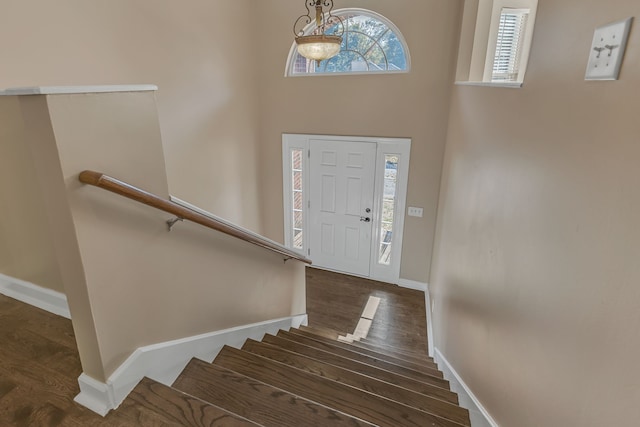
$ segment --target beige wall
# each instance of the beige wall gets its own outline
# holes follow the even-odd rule
[[[633,1],[540,0],[529,67],[524,87],[518,90],[476,87],[457,87],[453,95],[439,215],[437,245],[431,282],[435,306],[434,319],[436,344],[501,426],[635,426],[640,415],[639,331],[640,327],[640,236],[639,145],[640,33],[635,22],[619,82],[587,82],[583,80],[594,27],[631,16],[640,16],[640,3]]]
[[[256,131],[256,69],[249,45],[253,0],[193,0],[186,2],[167,0],[120,0],[98,1],[74,0],[0,0],[0,50],[3,56],[0,89],[21,86],[121,84],[151,83],[159,85],[158,104],[171,194],[260,232],[261,224],[258,206],[257,145],[259,141]]]
[[[51,254],[38,252],[18,253],[28,266],[44,265],[41,278],[33,278],[34,282],[42,286],[49,285],[52,278],[60,278],[62,289],[55,289],[66,292],[74,323],[74,332],[84,371],[92,374],[99,379],[103,369],[83,266],[67,198],[52,126],[45,97],[41,96],[13,97],[0,96],[3,112],[11,119],[11,123],[3,123],[6,129],[13,125],[19,127],[21,132],[12,133],[11,138],[2,141],[4,146],[14,147],[12,157],[3,160],[6,165],[16,161],[21,173],[30,185],[20,188],[29,191],[29,200],[39,212],[23,211],[25,218],[11,218],[10,227],[22,232],[10,237],[18,244],[28,243],[51,247]],[[18,192],[3,193],[3,200],[11,205],[23,206],[25,194]],[[30,220],[37,220],[37,238],[26,239],[29,235],[24,229],[31,226]],[[14,184],[21,185],[21,181],[15,179]]]
[[[54,224],[53,239],[57,252],[63,254],[59,261],[80,350],[84,373],[103,382],[137,347],[242,325],[305,313],[304,266],[297,262],[284,263],[281,256],[194,224],[180,223],[169,233],[165,222],[170,215],[79,182],[78,175],[85,168],[104,172],[165,198],[169,195],[154,94],[145,92],[20,97],[21,110],[29,131],[24,140],[32,156],[50,224]]]
[[[261,46],[259,66],[261,71],[260,112],[262,204],[264,211],[264,232],[271,238],[281,240],[283,235],[281,151],[282,133],[299,133],[399,137],[412,138],[412,147],[407,206],[424,207],[424,218],[406,217],[401,278],[427,282],[429,272],[447,120],[461,2],[444,0],[356,0],[337,2],[337,7],[357,7],[369,9],[384,15],[399,27],[408,43],[413,66],[410,74],[387,75],[308,77],[284,78],[285,64],[293,41],[292,24],[305,8],[299,0],[283,0],[275,2],[260,2],[262,20],[258,29],[269,34],[269,42]]]
[[[35,173],[35,168],[27,146],[23,143],[25,136],[20,106],[17,98],[9,97],[0,97],[0,210],[1,214],[0,229],[0,273],[44,286],[59,292],[64,292],[63,281],[59,271],[56,255],[50,233],[41,193]]]
[[[400,27],[409,44],[414,71],[406,75],[284,79],[283,72],[292,38],[291,25],[303,9],[299,1],[256,2],[251,0],[191,1],[188,7],[173,1],[118,0],[98,3],[75,0],[48,2],[32,0],[0,0],[0,48],[4,56],[0,87],[148,83],[159,84],[158,103],[170,194],[282,242],[281,137],[282,132],[407,137],[413,140],[407,205],[424,207],[425,218],[406,217],[401,277],[427,282],[431,256],[454,56],[461,2],[442,0],[404,0],[391,2],[380,0],[354,0],[338,7],[364,7],[383,14]],[[268,34],[269,41],[256,50],[249,42],[256,35]],[[318,115],[309,112],[313,104]]]

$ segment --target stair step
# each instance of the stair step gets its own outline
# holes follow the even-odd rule
[[[147,378],[143,378],[119,408],[118,413],[143,426],[156,425],[172,425],[205,426],[212,427],[217,426],[242,427],[259,425],[192,396]]]
[[[415,360],[409,361],[405,359],[387,354],[386,351],[379,352],[355,346],[351,344],[328,339],[308,332],[292,328],[289,332],[293,334],[300,335],[344,349],[371,356],[383,360],[418,371],[426,373],[436,377],[442,378],[443,374],[431,363],[421,360]]]
[[[390,371],[383,368],[345,357],[331,352],[306,345],[296,341],[272,335],[265,335],[262,341],[308,357],[316,360],[347,369],[385,381],[456,405],[458,402],[458,396],[447,388],[432,385],[415,378]]]
[[[350,343],[340,341],[315,333],[315,331],[305,328],[300,330],[300,332],[320,339],[327,340],[343,345],[354,347],[358,349],[356,351],[368,354],[376,353],[378,355],[390,356],[393,359],[399,359],[404,361],[434,369],[438,369],[436,364],[432,361],[428,359],[428,356],[424,355],[407,354],[396,350],[392,350],[369,344],[365,342],[356,340]],[[294,332],[294,329],[290,329],[290,332]]]
[[[399,351],[410,355],[414,355],[424,357],[429,361],[435,363],[435,361],[432,357],[428,356],[427,348],[426,347],[422,350],[414,350],[404,347],[399,349],[394,346],[390,345],[387,341],[381,338],[370,335],[363,339],[359,342],[364,342],[377,347],[384,348],[391,350],[399,350]]]
[[[336,354],[393,372],[410,377],[429,384],[449,390],[449,382],[439,376],[435,376],[422,371],[409,368],[377,357],[364,354],[325,342],[316,340],[300,335],[284,331],[279,331],[277,335],[278,336],[326,351],[332,352]]]
[[[271,344],[254,341],[249,339],[245,343],[242,349],[252,353],[308,372],[338,382],[375,394],[461,424],[470,426],[469,415],[468,411],[456,405],[374,378],[353,371],[328,364],[284,349]]]
[[[330,339],[337,340],[339,335],[346,335],[343,333],[341,333],[332,329],[322,327],[314,326],[309,326],[301,325],[299,329],[302,330],[307,331],[316,335],[322,336]]]
[[[433,359],[426,352],[419,352],[378,343],[374,343],[367,338],[362,338],[359,340],[354,340],[353,344],[357,346],[361,345],[365,348],[376,351],[383,350],[393,354],[397,354],[399,358],[403,358],[408,357],[417,359],[418,361],[427,362],[427,364],[437,367]],[[345,336],[346,334],[323,327],[301,325],[299,329],[319,336],[337,341],[340,335]]]
[[[353,342],[353,345],[359,347],[386,354],[410,361],[422,362],[431,367],[437,368],[437,364],[426,353],[422,354],[416,353],[386,345],[374,344],[365,339],[361,339],[361,340]]]
[[[372,424],[328,408],[265,383],[238,373],[220,366],[193,359],[186,367],[172,387],[194,396],[267,427],[294,427],[319,425],[344,426],[368,426]]]
[[[460,424],[425,412],[380,396],[322,377],[315,375],[249,352],[225,346],[216,357],[213,364],[225,367],[236,372],[282,389],[327,406],[350,414],[380,426],[396,427],[403,426],[423,426],[427,425],[443,427],[447,426],[451,427],[460,426]]]

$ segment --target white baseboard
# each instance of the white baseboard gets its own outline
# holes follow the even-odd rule
[[[410,289],[421,291],[426,291],[428,287],[428,283],[421,282],[405,279],[400,278],[398,281],[398,286]]]
[[[279,330],[307,324],[307,315],[305,314],[242,326],[139,348],[110,376],[105,384],[83,374],[78,379],[81,391],[74,400],[104,417],[110,410],[117,408],[140,381],[145,376],[169,386],[174,382],[192,358],[197,358],[211,363],[224,345],[240,348],[248,338],[261,340],[266,333],[275,333]]]
[[[36,285],[25,281],[1,274],[0,275],[0,293],[9,297],[34,306],[54,314],[70,319],[71,317],[67,299],[64,294],[45,288]]]
[[[116,405],[113,390],[109,385],[96,380],[83,373],[78,379],[78,381],[80,388],[80,393],[73,399],[78,403],[95,412],[104,417],[112,409],[113,409],[119,405]]]
[[[431,302],[428,283],[427,285],[426,283],[425,296],[426,319],[427,325],[428,351],[428,355],[433,358],[435,355],[435,351],[433,329],[432,313],[431,306]]]
[[[489,413],[483,406],[471,390],[451,365],[440,351],[436,347],[435,352],[435,360],[445,377],[450,383],[451,391],[457,393],[461,406],[469,410],[472,427],[499,427],[498,423],[493,419]]]
[[[405,279],[400,278],[398,282],[398,286],[410,289],[421,291],[425,292],[426,321],[427,325],[428,351],[429,357],[434,357],[434,350],[433,333],[431,315],[430,304],[429,287],[428,283],[421,282]]]

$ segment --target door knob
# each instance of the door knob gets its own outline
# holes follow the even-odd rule
[[[368,217],[360,217],[360,221],[363,222],[369,222],[372,220]]]
[[[370,208],[366,208],[365,211],[366,213],[370,213],[371,211],[371,209]]]

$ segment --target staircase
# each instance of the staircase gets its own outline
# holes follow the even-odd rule
[[[393,349],[381,342],[368,340],[351,343],[339,342],[337,332],[323,328],[302,327],[265,336],[261,342],[248,340],[241,349],[224,346],[212,364],[195,359],[190,362],[172,386],[168,387],[146,378],[139,384],[117,411],[140,425],[249,426],[301,427],[306,426],[470,426],[469,411],[458,406],[458,396],[449,390],[449,385],[431,358],[424,355]]]

